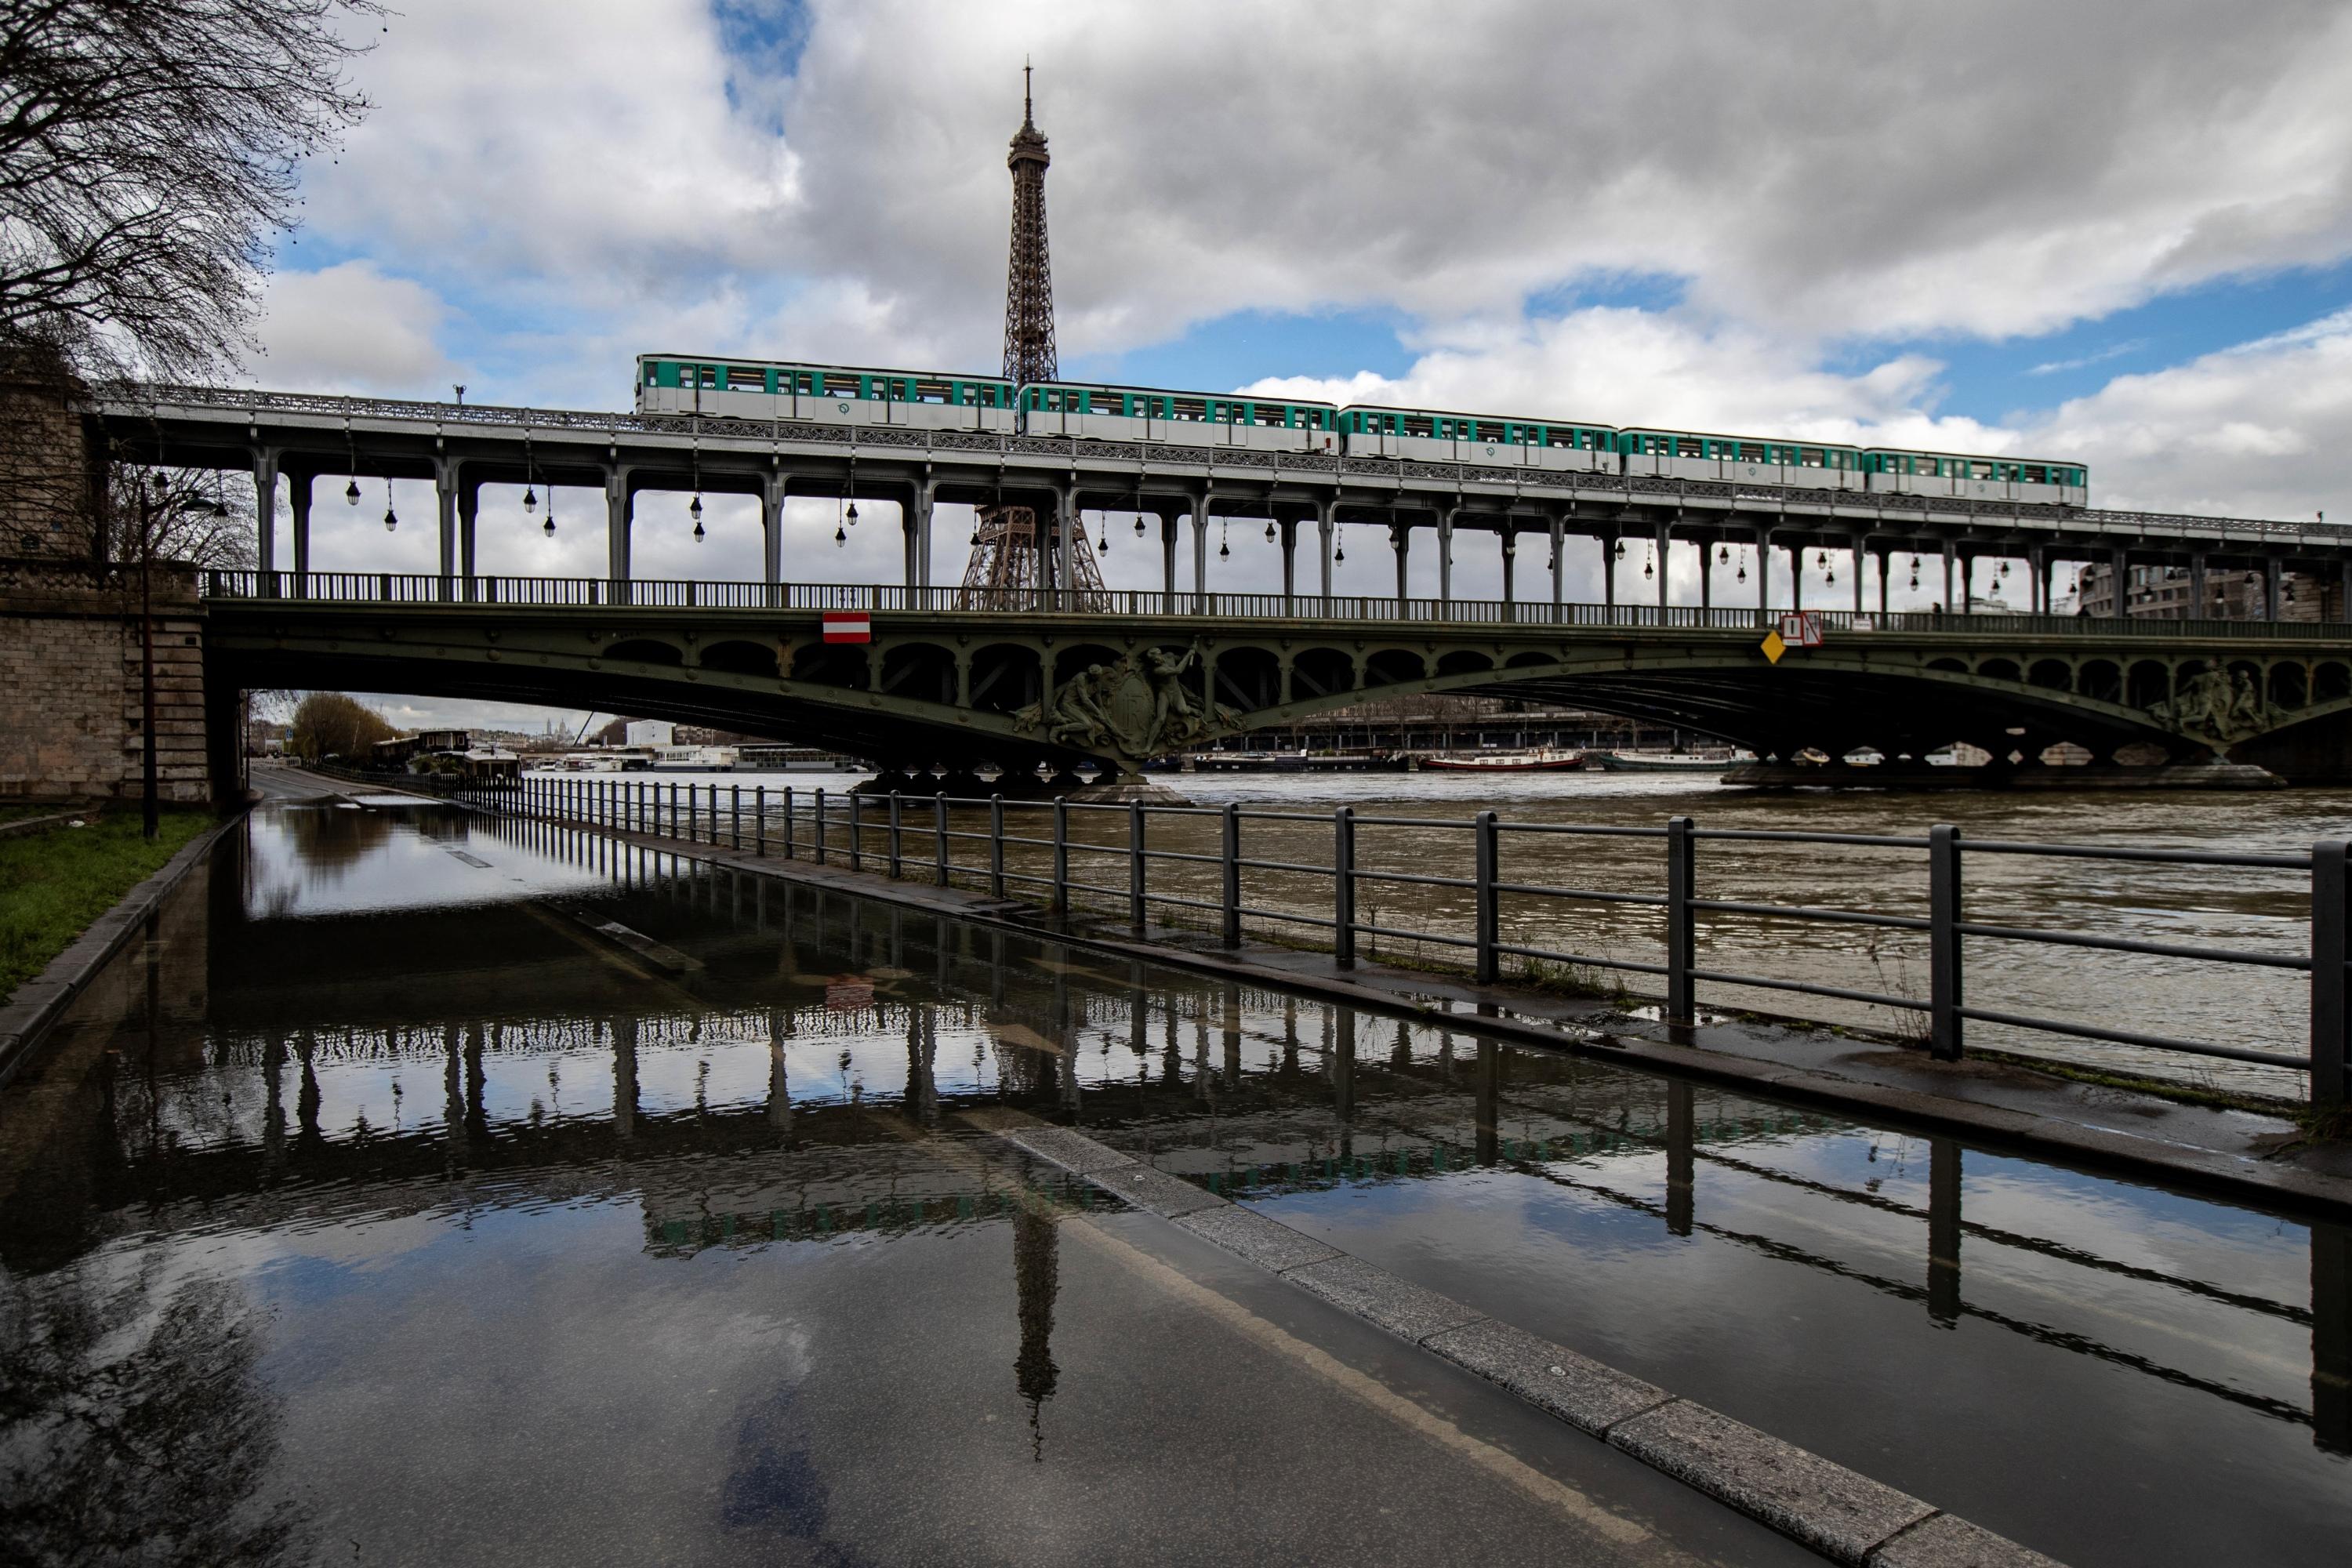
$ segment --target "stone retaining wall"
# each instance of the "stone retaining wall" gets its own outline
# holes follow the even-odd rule
[[[70,560],[0,557],[0,800],[136,800],[142,788],[142,712],[137,574]],[[159,563],[152,575],[160,794],[169,803],[199,804],[213,798],[206,752],[201,610],[193,570]]]

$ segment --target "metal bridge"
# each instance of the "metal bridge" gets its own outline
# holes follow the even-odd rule
[[[950,589],[730,583],[634,583],[620,595],[604,580],[215,573],[205,579],[207,678],[230,689],[326,688],[530,702],[654,716],[795,739],[901,768],[1102,764],[1117,768],[1382,696],[1457,691],[1588,708],[1722,736],[1785,761],[1814,749],[1834,759],[1866,746],[1899,760],[1964,741],[2023,771],[2055,742],[2077,742],[2105,763],[2137,744],[2140,760],[2250,762],[2293,782],[2352,777],[2352,627],[2335,623],[1822,613],[1823,643],[1771,658],[1763,645],[1775,614],[1751,609],[1040,590],[1006,597]],[[865,611],[869,641],[825,641],[826,612]]]
[[[630,535],[636,497],[654,491],[748,494],[761,502],[765,582],[782,581],[783,501],[790,496],[893,501],[902,510],[905,586],[933,584],[932,517],[935,502],[1027,505],[1044,519],[1040,583],[1071,583],[1058,546],[1080,510],[1144,513],[1158,519],[1165,593],[1177,593],[1180,519],[1189,520],[1192,588],[1207,585],[1211,519],[1267,520],[1281,541],[1284,594],[1331,600],[1336,534],[1340,524],[1377,526],[1394,547],[1400,602],[1417,537],[1436,535],[1440,602],[1452,602],[1452,539],[1458,531],[1499,535],[1507,599],[1518,598],[1515,559],[1523,540],[1545,546],[1554,603],[1560,601],[1560,546],[1568,536],[1657,549],[1656,605],[1666,608],[1669,547],[1758,550],[1757,604],[1801,598],[1801,583],[1774,568],[1775,552],[1808,551],[1852,559],[1850,610],[1865,610],[1860,557],[1876,558],[1883,601],[1890,555],[1921,556],[1945,603],[1966,609],[1968,575],[1979,561],[2017,561],[2028,567],[2029,610],[2047,609],[2053,574],[2065,564],[2179,566],[2192,575],[2200,605],[2208,570],[2252,571],[2267,586],[2268,618],[2278,618],[2281,572],[2291,565],[2352,590],[2352,529],[2314,522],[2268,521],[1372,458],[1006,435],[874,424],[857,426],[472,405],[248,390],[131,384],[95,393],[92,406],[119,454],[158,463],[251,473],[260,496],[259,566],[273,571],[281,479],[289,483],[294,572],[309,573],[312,487],[320,476],[419,479],[437,487],[438,575],[446,598],[476,573],[479,496],[483,484],[584,486],[604,493],[610,595],[631,595]],[[1298,563],[1301,528],[1309,529],[1315,574],[1302,583]],[[1712,574],[1701,574],[1702,608],[1712,607]]]
[[[2318,576],[2337,604],[2352,604],[2352,530],[2336,527],[1394,460],[924,429],[504,408],[246,391],[131,385],[94,394],[93,410],[118,454],[170,465],[251,472],[260,502],[259,573],[211,575],[206,660],[216,685],[349,689],[530,701],[655,715],[804,741],[900,767],[1102,763],[1115,768],[1383,695],[1460,691],[1576,705],[1717,735],[1780,759],[1873,748],[1898,759],[1963,741],[2028,768],[2054,742],[2079,742],[2104,762],[2139,742],[2173,762],[2226,757],[2298,781],[2352,777],[2352,626],[2278,619],[2281,575],[2289,566]],[[2261,620],[2166,621],[1965,614],[1976,563],[2021,560],[2038,611],[2064,563],[2163,564],[2252,573],[2271,588]],[[319,478],[429,479],[438,493],[438,571],[424,576],[316,573],[310,552],[310,497]],[[606,496],[608,574],[583,580],[483,576],[476,535],[484,484],[595,486]],[[766,530],[763,582],[635,581],[628,562],[635,498],[663,490],[756,495]],[[794,494],[895,501],[903,517],[904,584],[850,588],[781,582],[783,502]],[[1754,605],[1717,605],[1707,571],[1699,605],[1670,605],[1663,569],[1652,604],[1590,604],[1562,600],[1561,546],[1570,535],[1613,547],[1760,552]],[[1029,505],[1044,520],[1035,591],[975,593],[931,585],[932,510],[938,501]],[[1159,519],[1164,587],[1154,593],[1075,590],[1061,553],[1082,508],[1139,512]],[[1850,557],[1851,598],[1820,609],[1828,641],[1774,662],[1760,648],[1772,605],[1802,596],[1771,564],[1783,551]],[[1283,543],[1280,593],[1209,592],[1209,521],[1264,517]],[[1393,542],[1399,593],[1368,599],[1331,592],[1337,529],[1370,523]],[[1506,593],[1499,602],[1456,599],[1449,564],[1457,531],[1499,535]],[[1890,556],[1933,557],[1955,615],[1886,614]],[[1541,541],[1551,578],[1549,601],[1522,598],[1514,568],[1521,540]],[[1405,592],[1415,535],[1433,531],[1440,566],[1434,599]],[[825,643],[819,621],[826,610],[868,613],[869,643]],[[280,479],[291,497],[294,572],[274,569]],[[1191,591],[1177,587],[1181,522],[1191,523]],[[1310,582],[1297,569],[1302,526],[1320,556]],[[1876,614],[1864,600],[1863,556],[1878,564]]]

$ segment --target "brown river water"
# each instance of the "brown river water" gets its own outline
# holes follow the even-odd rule
[[[1712,778],[1568,773],[1499,778],[1436,773],[1161,775],[1196,806],[1242,806],[1244,858],[1323,868],[1331,862],[1331,813],[1344,804],[1359,815],[1358,862],[1361,869],[1468,878],[1473,867],[1472,818],[1489,808],[1508,823],[1650,828],[1686,815],[1701,828],[1915,836],[1948,822],[1970,838],[2223,852],[2304,854],[2318,840],[2352,837],[2352,791],[1990,793],[1763,792],[1725,787]],[[1966,949],[1969,1006],[2288,1055],[2307,1050],[2307,976],[2297,971],[1970,938]],[[2308,876],[2298,870],[1976,855],[1965,862],[1965,916],[1973,921],[2302,955],[2309,947]],[[1921,849],[1701,839],[1695,888],[1702,899],[1925,916],[1928,888]],[[1698,921],[1698,967],[1925,1000],[1927,982],[1926,934],[1708,911]],[[1969,1047],[2038,1055],[2088,1067],[2272,1096],[2303,1098],[2304,1074],[2269,1067],[1970,1022]],[[1654,896],[1664,889],[1662,838],[1506,834],[1498,872],[1503,881]],[[1603,959],[1658,963],[1663,922],[1656,908],[1507,894],[1500,909],[1504,943]],[[1702,1007],[1772,1013],[1911,1037],[1925,1031],[1923,1013],[1751,987],[1701,984]],[[1470,889],[1364,879],[1357,915],[1367,925],[1466,937],[1475,918]],[[1321,945],[1329,934],[1280,916],[1330,917],[1329,876],[1251,869],[1242,897],[1251,934]],[[1072,879],[1108,890],[1077,898],[1078,907],[1115,914],[1126,908],[1128,820],[1123,811],[1073,811],[1071,838],[1118,851],[1072,855]],[[788,783],[803,818],[819,786],[837,815],[841,791],[862,775],[661,774],[659,784],[717,790],[723,815],[731,787],[742,787],[747,825],[754,789],[764,785],[772,815]],[[1221,832],[1215,816],[1153,814],[1147,840],[1152,852],[1214,856]],[[1214,903],[1218,868],[1200,861],[1154,859],[1150,893]],[[1364,938],[1366,957],[1463,963],[1466,952],[1443,943]],[[913,875],[926,875],[934,849],[929,801],[907,802],[904,851]],[[1016,843],[1006,853],[1013,894],[1039,898],[1051,852]],[[1049,839],[1050,809],[1008,805],[1008,836]],[[870,799],[863,805],[867,869],[880,867],[887,810]],[[951,844],[958,881],[975,880],[988,856],[976,836]],[[1661,984],[1654,975],[1622,973],[1630,1005],[1650,1000]],[[1205,924],[1214,913],[1158,904],[1153,918]],[[956,810],[951,831],[984,834],[985,810]],[[1459,822],[1459,828],[1381,826],[1382,816]],[[1613,974],[1595,965],[1572,976],[1608,988]],[[835,814],[831,847],[839,857],[846,830]]]

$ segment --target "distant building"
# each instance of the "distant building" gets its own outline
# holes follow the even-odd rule
[[[625,731],[625,743],[631,746],[668,746],[676,743],[674,723],[662,721],[630,721]]]
[[[2209,567],[2205,576],[2205,604],[2196,604],[2191,574],[2186,566],[2135,565],[2126,571],[2124,605],[2118,610],[2114,573],[2107,565],[2089,565],[2082,572],[2080,592],[2083,611],[2089,616],[2157,619],[2266,619],[2263,577],[2242,569]],[[2340,590],[2304,573],[2282,572],[2279,618],[2284,621],[2314,621],[2341,618]]]

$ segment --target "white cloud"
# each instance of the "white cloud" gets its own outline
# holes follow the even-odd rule
[[[438,298],[414,281],[387,276],[371,262],[355,259],[311,272],[282,271],[268,279],[257,331],[265,353],[246,366],[249,377],[264,385],[294,390],[446,396],[452,367],[436,342],[449,313]]]
[[[2342,258],[2352,239],[2352,11],[2307,0],[2237,7],[2224,29],[2198,0],[2071,6],[1853,7],[1797,1],[1690,6],[1670,16],[1594,4],[1489,4],[1434,24],[1424,9],[1372,6],[1347,15],[1227,0],[1181,7],[816,1],[793,78],[765,78],[692,0],[412,0],[358,72],[378,106],[337,163],[312,168],[304,191],[315,230],[522,336],[485,348],[521,395],[615,395],[612,367],[658,339],[787,355],[983,366],[996,358],[1009,181],[1003,163],[1023,55],[1037,58],[1064,351],[1129,350],[1239,309],[1393,308],[1437,323],[1515,322],[1528,294],[1612,275],[1678,279],[1705,316],[1786,338],[2037,332],[2218,277]]]

